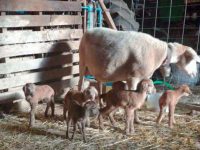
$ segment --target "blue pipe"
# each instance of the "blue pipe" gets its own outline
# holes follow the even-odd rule
[[[96,9],[98,18],[97,22],[97,26],[100,27],[102,27],[103,21],[102,9],[101,8],[99,4],[99,2]]]

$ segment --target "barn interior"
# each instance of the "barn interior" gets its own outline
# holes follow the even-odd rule
[[[4,150],[17,149],[70,149],[139,149],[181,149],[185,150],[196,149],[200,149],[200,103],[199,99],[200,95],[200,65],[197,64],[198,76],[192,77],[172,63],[171,67],[171,73],[169,77],[163,77],[159,70],[155,71],[152,78],[157,91],[161,93],[167,90],[171,90],[183,84],[187,84],[192,91],[192,95],[186,97],[182,97],[177,106],[175,113],[176,124],[173,129],[168,127],[168,116],[166,114],[161,124],[156,123],[159,112],[151,109],[147,101],[138,112],[140,118],[143,123],[135,124],[135,132],[132,136],[125,135],[124,131],[126,118],[123,109],[119,109],[114,116],[117,122],[117,127],[113,128],[108,118],[104,118],[105,129],[103,131],[99,129],[99,122],[97,117],[91,119],[91,126],[86,128],[86,133],[87,143],[83,142],[81,133],[78,129],[73,140],[66,139],[66,132],[67,126],[66,122],[63,118],[63,100],[70,88],[77,89],[79,78],[79,44],[84,33],[95,27],[99,28],[104,27],[111,28],[115,30],[143,32],[166,42],[177,42],[191,47],[200,55],[200,0],[164,0],[160,1],[156,0],[42,0],[0,0],[0,138],[0,149]],[[42,102],[38,105],[36,113],[36,126],[29,128],[30,112],[31,108],[24,95],[23,86],[27,83],[33,83],[37,85],[48,85],[52,87],[55,92],[55,117],[45,117],[44,112],[46,104]],[[93,76],[89,75],[86,80],[92,85],[99,89],[97,82]],[[111,83],[103,83],[103,93],[107,92],[112,89]],[[70,127],[70,135],[72,132],[72,127]]]

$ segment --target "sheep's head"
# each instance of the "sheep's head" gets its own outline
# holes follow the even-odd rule
[[[34,95],[36,87],[35,84],[31,83],[27,83],[23,86],[23,90],[26,97],[30,97],[31,96],[32,97]]]

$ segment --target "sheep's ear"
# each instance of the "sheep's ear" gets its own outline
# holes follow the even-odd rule
[[[26,92],[26,85],[24,85],[22,89],[24,92],[25,94]]]
[[[200,63],[200,58],[197,54],[195,50],[190,47],[189,46],[186,50],[185,54],[187,54],[185,55],[191,57],[191,58],[196,60],[196,61]]]

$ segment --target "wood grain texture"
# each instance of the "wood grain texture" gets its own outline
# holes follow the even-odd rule
[[[12,45],[6,45],[0,46],[0,60],[1,58],[17,56],[28,55],[34,54],[49,53],[69,52],[72,50],[76,50],[79,48],[80,40],[76,40],[78,41],[65,41],[59,42],[61,41],[55,42],[37,43],[18,44]]]
[[[79,55],[77,54],[67,54],[69,55],[64,55],[54,56],[46,58],[42,58],[26,60],[22,60],[17,62],[12,62],[0,63],[0,74],[6,74],[18,72],[33,70],[37,69],[41,69],[53,67],[67,65],[67,64],[69,65],[73,63],[74,62],[78,62]]]
[[[44,26],[49,26],[66,25],[81,25],[82,23],[82,17],[77,15],[8,15],[4,16],[0,16],[0,28],[17,27],[27,27]]]
[[[65,1],[55,1],[37,0],[0,0],[0,11],[58,11],[56,12],[63,11],[71,11],[80,12],[81,10],[81,2]]]
[[[75,66],[71,66],[64,68],[55,69],[51,70],[38,72],[32,73],[23,74],[17,75],[13,77],[9,77],[0,79],[0,90],[24,85],[26,83],[30,82],[34,83],[47,81],[49,80],[62,79],[68,79],[73,78],[73,74],[78,74],[79,72],[79,66],[77,65]]]
[[[69,40],[81,38],[82,34],[83,34],[83,30],[81,29],[57,29],[59,30],[54,30],[36,31],[9,31],[5,33],[0,33],[0,45],[11,44],[23,43],[40,42],[48,41],[63,40]]]

